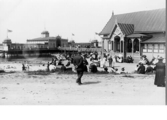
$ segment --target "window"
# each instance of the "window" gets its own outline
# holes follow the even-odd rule
[[[158,49],[158,44],[154,44],[154,49]]]
[[[164,44],[159,44],[159,49],[163,50],[164,48]]]
[[[147,49],[147,44],[144,44],[144,49]]]
[[[158,44],[154,44],[154,53],[158,53]]]
[[[148,44],[148,49],[152,49],[153,47],[153,45],[152,44]]]
[[[159,52],[162,53],[164,52],[165,45],[163,44],[159,44]]]

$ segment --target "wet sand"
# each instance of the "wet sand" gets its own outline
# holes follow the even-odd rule
[[[3,105],[165,105],[165,88],[157,87],[154,84],[154,75],[144,75],[132,74],[128,77],[122,77],[125,75],[101,74],[84,74],[82,79],[83,85],[80,86],[75,83],[77,77],[76,74],[62,74],[54,73],[42,75],[32,74],[30,75],[26,73],[20,72],[14,73],[0,73],[0,104]]]

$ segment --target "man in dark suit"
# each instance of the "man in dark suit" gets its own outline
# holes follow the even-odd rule
[[[79,85],[83,84],[81,83],[81,79],[83,75],[84,69],[84,61],[82,55],[81,57],[81,52],[77,52],[79,53],[77,55],[73,57],[73,63],[76,69],[78,77],[76,83],[78,83],[78,85]]]

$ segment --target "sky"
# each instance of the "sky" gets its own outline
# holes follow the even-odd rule
[[[49,31],[50,35],[54,37],[59,35],[63,38],[71,40],[72,38],[76,42],[88,42],[92,40],[96,39],[100,41],[100,37],[94,33],[100,33],[110,18],[111,18],[112,12],[115,14],[120,14],[132,12],[148,10],[164,8],[166,3],[165,0],[0,0],[0,44],[7,36],[7,29],[12,30],[12,32],[8,33],[8,37],[12,40],[13,43],[25,43],[27,39],[31,39],[41,37],[41,32],[45,30]],[[74,36],[71,35],[74,34]]]

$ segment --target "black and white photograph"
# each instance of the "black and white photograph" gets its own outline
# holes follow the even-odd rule
[[[89,105],[166,105],[166,82],[165,78],[166,68],[166,5],[166,0],[0,0],[0,105]]]

